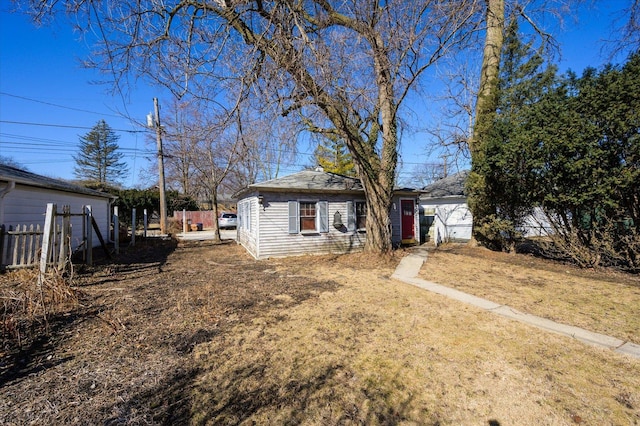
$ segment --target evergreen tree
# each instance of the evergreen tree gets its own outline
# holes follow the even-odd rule
[[[564,254],[583,266],[616,265],[636,271],[640,270],[640,203],[639,193],[640,179],[640,52],[636,52],[623,67],[606,66],[600,73],[592,68],[585,70],[581,78],[569,73],[562,86],[547,95],[536,107],[538,114],[524,117],[541,140],[544,165],[538,170],[542,192],[541,202],[556,230],[556,242]]]
[[[128,169],[127,164],[121,161],[124,155],[118,151],[119,147],[117,143],[119,137],[104,120],[100,120],[88,133],[80,137],[80,152],[74,158],[76,165],[74,168],[74,173],[76,177],[90,184],[101,186],[119,183],[128,173]]]
[[[509,31],[505,45],[499,91],[499,107],[484,143],[485,161],[472,165],[485,184],[482,189],[487,195],[484,206],[490,206],[493,214],[483,216],[480,229],[486,245],[495,248],[509,247],[517,236],[516,230],[524,217],[535,206],[543,209],[553,230],[550,236],[553,242],[551,254],[570,259],[583,266],[614,265],[635,271],[640,270],[640,149],[640,52],[635,53],[623,67],[607,66],[600,71],[590,68],[579,77],[572,72],[562,78],[556,77],[554,68],[538,71],[542,63],[535,55],[526,55],[527,48],[509,35],[516,34]]]
[[[346,176],[355,176],[356,173],[354,163],[351,155],[348,150],[344,141],[336,137],[327,137],[322,139],[315,151],[315,157],[318,166],[322,167],[325,171]]]

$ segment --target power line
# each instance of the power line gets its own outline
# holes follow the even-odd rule
[[[0,96],[1,95],[7,96],[28,101],[42,104],[64,109],[81,112],[104,116],[119,118],[122,118],[122,116],[111,114],[107,114],[89,110],[71,107],[65,106],[31,98],[26,97],[12,94],[5,92],[0,92]]]
[[[70,150],[74,152],[78,150],[78,145],[74,143],[47,141],[49,140],[39,140],[35,138],[8,135],[0,133],[0,146],[28,149],[38,147],[43,147],[58,150]],[[147,149],[131,148],[119,146],[117,151],[122,151],[134,153],[147,154],[152,154],[153,150]],[[27,141],[26,145],[23,141]],[[18,139],[16,140],[10,140],[12,139]]]
[[[94,128],[94,126],[89,127],[83,126],[66,125],[58,124],[37,123],[29,122],[10,121],[6,120],[0,120],[0,123],[11,124],[24,125],[39,126],[61,128],[68,128],[77,129],[90,130]],[[149,131],[145,130],[135,130],[115,129],[111,129],[118,132],[135,133],[145,133]]]

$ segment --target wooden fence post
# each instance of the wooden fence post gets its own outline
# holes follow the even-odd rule
[[[186,215],[186,209],[183,209],[182,215],[183,229],[183,233],[187,233],[189,231],[188,226]]]
[[[4,260],[5,258],[4,254],[5,238],[5,225],[3,224],[1,225],[0,226],[0,269],[4,269],[5,264]]]
[[[44,230],[41,256],[40,261],[40,271],[38,279],[38,284],[41,286],[43,282],[44,275],[46,272],[48,260],[50,259],[55,222],[56,205],[52,203],[48,203],[47,205]]]
[[[65,266],[68,257],[71,251],[70,242],[71,244],[71,230],[70,215],[71,213],[69,204],[68,205],[63,206],[63,217],[60,238],[60,248],[58,261],[58,265]]]
[[[147,213],[147,209],[144,209],[143,212],[143,237],[145,238],[147,237],[148,219]]]

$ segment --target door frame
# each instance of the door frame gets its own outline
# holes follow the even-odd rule
[[[400,208],[400,236],[402,244],[414,244],[419,243],[416,237],[416,224],[415,226],[416,218],[416,207],[417,203],[416,199],[412,198],[399,198]],[[412,219],[411,232],[412,238],[404,238],[405,234],[404,216],[403,209],[403,204],[410,201],[412,208]]]

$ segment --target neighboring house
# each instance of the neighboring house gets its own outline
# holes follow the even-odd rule
[[[420,198],[421,220],[421,233],[426,234],[424,241],[428,240],[437,245],[446,242],[463,242],[471,240],[473,218],[468,206],[465,186],[469,171],[463,171],[437,181],[423,188]],[[535,208],[532,214],[526,217],[522,224],[518,229],[525,237],[545,236],[553,232],[551,226],[540,208]]]
[[[12,167],[0,164],[0,224],[5,225],[6,229],[20,225],[39,225],[43,228],[47,203],[55,203],[60,212],[65,204],[70,206],[72,214],[81,213],[83,206],[91,205],[93,215],[104,239],[108,241],[111,218],[111,204],[116,197],[112,195],[71,184],[67,182],[42,176]],[[72,248],[74,249],[81,243],[82,235],[82,218],[78,216],[71,216],[72,230]],[[94,232],[93,245],[97,247],[100,243]]]
[[[420,198],[420,203],[422,218],[422,232],[427,235],[428,240],[438,245],[444,242],[457,241],[467,241],[471,240],[472,222],[472,216],[467,204],[467,199],[465,191],[465,187],[468,171],[463,171],[437,181],[423,188]]]
[[[345,253],[362,249],[366,240],[365,222],[366,218],[366,206],[364,193],[360,180],[318,170],[305,170],[289,176],[251,185],[238,193],[238,241],[257,259],[303,254]],[[396,189],[394,193],[390,215],[392,227],[392,241],[394,245],[419,243],[418,200],[419,192],[411,189]]]

